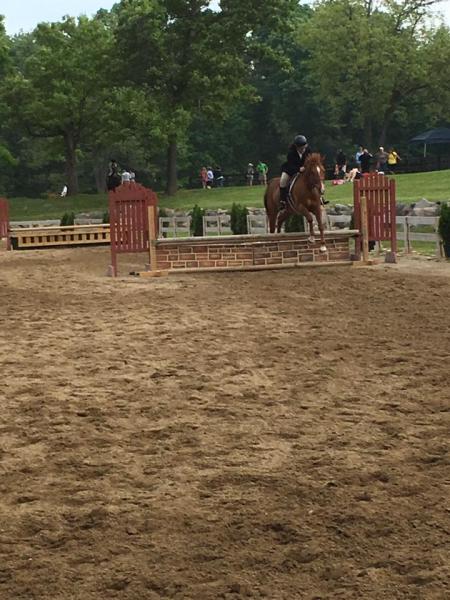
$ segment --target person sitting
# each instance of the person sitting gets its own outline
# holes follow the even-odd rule
[[[289,183],[292,177],[299,172],[303,172],[305,160],[312,152],[304,135],[299,134],[295,136],[293,144],[289,147],[286,160],[281,167],[280,188],[280,210],[286,210],[289,190],[288,192]]]
[[[355,179],[359,179],[361,176],[361,174],[358,167],[353,167],[347,172],[346,172],[344,180],[346,182],[350,182],[352,183]]]

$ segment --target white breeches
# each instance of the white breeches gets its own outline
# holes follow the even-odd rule
[[[290,180],[290,176],[285,172],[282,172],[280,179],[280,187],[285,188],[288,186]]]

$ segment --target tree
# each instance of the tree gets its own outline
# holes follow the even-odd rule
[[[185,142],[189,127],[195,117],[200,115],[221,121],[239,98],[252,95],[245,79],[250,67],[246,59],[247,35],[251,27],[251,16],[260,13],[260,6],[251,0],[243,10],[235,1],[226,0],[221,3],[221,11],[216,12],[209,9],[210,1],[201,0],[124,0],[119,4],[118,17],[117,45],[122,64],[132,66],[125,71],[125,81],[144,90],[159,106],[167,150],[167,194],[175,193],[177,186],[177,153],[179,144]]]
[[[10,67],[10,60],[9,53],[10,43],[5,31],[3,20],[3,18],[0,14],[0,82],[4,79],[8,72]],[[16,161],[5,143],[0,139],[0,166],[4,169],[15,165]],[[4,118],[7,113],[7,107],[0,97],[0,113],[2,125],[4,122]]]
[[[422,48],[428,32],[425,17],[430,6],[436,3],[430,0],[385,0],[377,2],[366,0],[325,0],[320,2],[312,18],[300,31],[311,54],[310,69],[315,74],[317,99],[326,105],[336,121],[341,123],[342,131],[349,127],[370,145],[376,135],[380,144],[385,142],[392,119],[396,112],[411,95],[430,87],[427,80]],[[323,31],[327,32],[325,48]]]
[[[68,194],[78,193],[77,161],[80,144],[84,137],[99,128],[99,117],[110,95],[108,73],[108,66],[111,59],[112,33],[101,19],[78,18],[66,18],[63,22],[39,25],[31,35],[26,54],[18,53],[15,70],[5,81],[6,96],[13,111],[10,118],[28,135],[35,138],[54,138],[62,141],[65,160]]]

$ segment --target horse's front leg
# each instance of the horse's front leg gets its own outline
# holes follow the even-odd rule
[[[308,240],[310,243],[314,243],[315,242],[314,229],[313,216],[308,211],[307,218],[310,231],[310,235],[308,239]]]
[[[314,212],[317,222],[320,234],[320,241],[321,243],[320,248],[320,252],[326,253],[327,249],[324,234],[324,227],[322,219],[322,212],[320,199],[319,197],[319,201],[314,205]]]

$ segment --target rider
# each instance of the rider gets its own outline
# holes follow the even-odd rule
[[[283,210],[287,208],[288,190],[289,180],[296,174],[304,171],[304,164],[306,159],[312,152],[304,135],[299,134],[295,136],[294,141],[289,148],[286,162],[281,166],[282,171],[280,179],[280,209]]]

